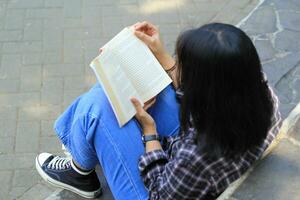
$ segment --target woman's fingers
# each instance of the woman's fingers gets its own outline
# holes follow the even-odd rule
[[[150,22],[144,21],[142,22],[137,24],[135,27],[136,30],[145,29],[156,29],[156,27],[152,24]]]
[[[144,110],[140,102],[135,98],[131,98],[131,102],[132,102],[137,112],[137,114],[142,114],[140,113],[144,112]]]
[[[146,34],[140,31],[136,31],[134,32],[137,37],[141,40],[148,45],[149,45],[153,42],[153,38],[150,36],[149,36]]]
[[[141,104],[136,98],[132,98],[131,101],[133,104],[137,112],[135,116],[136,118],[139,122],[143,128],[144,131],[152,132],[156,132],[155,127],[155,122],[153,118],[145,111]]]

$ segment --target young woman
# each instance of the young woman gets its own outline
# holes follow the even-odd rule
[[[71,153],[72,158],[61,157],[45,153],[38,155],[36,159],[36,167],[41,176],[47,181],[57,186],[65,188],[87,198],[93,198],[101,193],[101,187],[94,169],[97,163],[101,164],[105,177],[116,200],[157,199],[167,200],[172,199],[215,199],[232,182],[240,177],[262,154],[277,133],[279,117],[277,109],[278,105],[277,99],[268,85],[261,66],[256,50],[248,36],[242,31],[234,26],[217,23],[205,25],[201,27],[183,32],[178,38],[176,46],[176,59],[174,60],[165,50],[160,39],[157,27],[147,22],[134,24],[136,36],[147,44],[163,67],[173,80],[173,85],[169,86],[143,108],[135,98],[131,99],[137,111],[136,117],[126,124],[123,128],[119,128],[111,107],[100,85],[96,84],[90,91],[76,99],[72,104],[58,119],[55,124],[55,130],[62,142]]]

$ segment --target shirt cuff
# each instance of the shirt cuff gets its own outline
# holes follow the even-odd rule
[[[153,163],[158,161],[165,160],[167,163],[168,159],[168,158],[165,152],[161,149],[157,150],[156,150],[148,152],[144,154],[139,158],[139,162],[138,166],[140,171],[143,172],[147,167],[148,166]]]

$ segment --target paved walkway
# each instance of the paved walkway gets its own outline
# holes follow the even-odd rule
[[[241,25],[241,28],[247,32],[252,38],[258,51],[263,64],[263,68],[267,75],[270,83],[275,88],[281,103],[280,107],[283,118],[287,117],[288,113],[295,107],[300,100],[300,13],[300,0],[265,0],[246,22]]]
[[[250,12],[257,3],[257,0],[200,0],[196,1],[186,0],[145,1],[135,0],[0,0],[0,141],[0,199],[43,199],[53,193],[55,189],[44,184],[34,169],[34,159],[37,153],[45,151],[61,154],[59,142],[52,131],[53,122],[72,100],[95,83],[95,78],[88,65],[92,58],[96,56],[98,48],[125,26],[132,24],[139,20],[148,20],[159,25],[166,45],[172,53],[177,35],[183,29],[212,21],[218,21],[236,24]],[[278,62],[287,63],[284,59],[286,53],[284,44],[280,38],[276,43],[282,51],[278,52],[271,48],[267,49],[269,54],[278,54]],[[276,31],[277,23],[271,25],[263,23],[266,16],[277,14],[270,6],[258,17],[266,27],[270,27],[270,31]],[[287,91],[282,87],[288,84],[299,85],[299,81],[294,84],[294,76],[288,79],[281,79],[281,73],[277,87],[283,93]],[[295,35],[291,29],[286,35],[290,38],[299,38],[299,35]],[[295,92],[288,92],[290,103],[294,97]],[[268,40],[264,41],[256,40],[257,45],[264,43],[268,44]],[[294,49],[298,51],[299,43],[292,43]],[[286,18],[289,18],[289,13],[283,12]],[[293,55],[295,61],[300,56]],[[277,0],[278,5],[283,1]],[[296,6],[291,5],[291,10]],[[251,28],[256,30],[256,25]],[[266,58],[265,61],[272,62]],[[279,63],[277,67],[281,70]],[[283,34],[278,32],[278,36]],[[286,26],[290,26],[289,22]]]

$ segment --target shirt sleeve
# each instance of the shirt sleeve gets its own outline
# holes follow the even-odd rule
[[[152,199],[174,200],[179,199],[205,199],[206,196],[210,189],[210,182],[197,174],[199,170],[194,166],[187,162],[185,159],[176,157],[175,159],[169,160],[163,150],[153,150],[155,151],[148,152],[141,156],[139,162],[139,169],[145,185],[149,192],[149,198]]]

